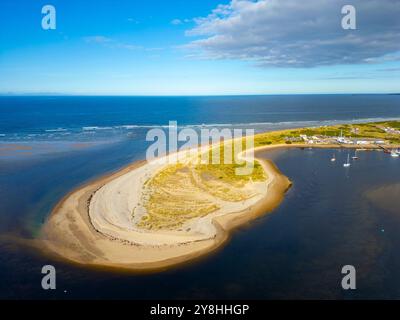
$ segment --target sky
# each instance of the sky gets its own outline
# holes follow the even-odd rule
[[[228,0],[117,0],[0,0],[0,94],[65,94],[88,95],[220,95],[267,94],[360,93],[400,93],[400,0]],[[47,31],[42,28],[42,8],[51,4],[56,10],[56,29]],[[356,29],[342,29],[342,7],[350,3],[356,10]]]

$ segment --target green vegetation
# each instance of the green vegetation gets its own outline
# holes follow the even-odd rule
[[[225,161],[225,148],[228,148],[225,143],[221,143],[219,147],[219,154],[220,164],[211,164],[212,157],[212,153],[215,148],[210,148],[208,156],[209,156],[207,164],[201,164],[201,155],[199,155],[199,163],[195,167],[196,171],[200,174],[204,173],[210,176],[214,179],[220,179],[225,182],[235,185],[237,187],[241,187],[245,184],[250,181],[262,181],[266,179],[264,171],[260,163],[256,159],[254,162],[254,166],[251,174],[245,175],[238,175],[236,170],[248,166],[252,165],[248,162],[241,161],[242,162],[238,163],[239,161],[234,161],[235,157],[235,149],[231,147],[231,144],[229,144],[231,155],[230,161]],[[242,145],[242,150],[246,150],[246,145],[244,139]],[[225,162],[234,162],[232,163],[225,164]]]
[[[238,187],[242,186],[251,180],[252,181],[262,181],[266,179],[264,171],[260,163],[255,160],[254,163],[254,167],[251,174],[247,175],[238,175],[235,170],[245,166],[245,164],[200,164],[195,166],[196,171],[200,174],[204,173],[210,175],[214,179],[219,179],[227,183],[233,184]]]
[[[205,216],[220,208],[221,201],[242,201],[254,197],[254,189],[246,188],[249,183],[263,181],[267,178],[261,165],[258,161],[254,161],[254,168],[249,175],[238,175],[235,170],[246,165],[246,163],[240,163],[224,164],[225,158],[224,152],[227,145],[223,142],[209,150],[209,162],[201,165],[199,154],[196,162],[185,164],[171,165],[157,174],[145,184],[147,194],[144,205],[147,215],[142,218],[139,227],[152,230],[165,229],[175,230],[191,219]],[[284,130],[257,134],[254,138],[254,147],[282,144],[305,144],[300,135],[316,136],[328,139],[340,136],[341,132],[345,137],[379,139],[391,144],[400,144],[400,135],[395,133],[388,133],[384,131],[385,126],[400,130],[400,121],[389,121],[364,124],[353,124]],[[211,164],[212,151],[219,147],[220,155],[220,164]],[[246,149],[245,139],[242,139],[242,150]],[[232,160],[236,151],[231,148]]]
[[[389,127],[399,130],[400,130],[400,121],[386,121],[388,122],[384,122],[380,123],[384,126]]]

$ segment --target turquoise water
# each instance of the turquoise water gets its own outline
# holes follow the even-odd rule
[[[18,239],[29,239],[35,236],[53,206],[71,189],[106,172],[113,171],[132,161],[142,159],[147,146],[143,138],[148,127],[165,125],[168,120],[176,120],[184,126],[196,124],[216,125],[225,122],[241,127],[262,123],[259,130],[298,126],[308,123],[348,121],[371,118],[400,118],[399,96],[286,96],[280,97],[123,98],[91,98],[58,97],[45,104],[46,97],[0,98],[0,132],[7,136],[0,138],[6,144],[18,142],[28,144],[90,142],[95,144],[83,148],[65,147],[37,153],[0,156],[0,298],[7,298],[236,298],[400,298],[399,214],[399,161],[381,152],[360,152],[360,160],[346,170],[341,165],[348,153],[337,151],[338,162],[331,164],[332,150],[305,150],[273,151],[263,156],[274,159],[279,167],[294,183],[281,206],[271,214],[263,217],[235,232],[230,242],[221,250],[192,264],[158,274],[140,276],[88,270],[50,259],[31,249],[19,244]],[[356,266],[358,277],[358,290],[346,293],[340,289],[341,268],[345,263]],[[47,293],[40,288],[41,268],[45,264],[54,264],[57,269],[58,290]],[[52,128],[62,128],[70,131],[71,138],[62,138],[48,135]],[[81,139],[84,126],[109,127],[113,129],[95,129],[89,138]],[[114,129],[124,125],[138,125],[134,129]],[[39,138],[30,134],[47,134]]]

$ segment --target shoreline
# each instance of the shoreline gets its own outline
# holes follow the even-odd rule
[[[111,240],[109,236],[103,234],[96,229],[92,223],[89,212],[89,205],[94,194],[107,183],[142,167],[146,165],[146,161],[139,161],[129,165],[113,173],[108,174],[84,185],[70,192],[55,206],[42,229],[41,243],[45,248],[45,252],[54,256],[85,267],[118,269],[133,272],[152,272],[164,270],[171,267],[191,262],[214,252],[228,241],[233,231],[240,226],[274,210],[282,202],[285,194],[292,184],[288,178],[282,174],[272,161],[257,158],[257,153],[275,149],[305,148],[352,149],[359,149],[359,146],[327,145],[282,144],[254,147],[255,157],[262,165],[267,175],[271,179],[264,197],[244,210],[239,211],[212,218],[212,224],[217,230],[215,238],[174,245],[152,246],[135,245],[118,240]],[[364,146],[363,149],[377,150],[378,146]]]

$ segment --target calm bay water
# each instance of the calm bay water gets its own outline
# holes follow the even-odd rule
[[[35,144],[91,141],[102,142],[83,148],[50,149],[42,152],[0,156],[0,298],[252,298],[400,298],[400,248],[399,183],[400,161],[379,152],[363,152],[350,169],[344,169],[341,164],[347,156],[347,151],[336,151],[338,160],[334,165],[329,161],[334,150],[276,150],[263,155],[276,161],[279,167],[294,183],[281,206],[272,213],[236,231],[228,244],[216,253],[194,263],[162,273],[150,275],[119,274],[85,269],[49,259],[19,243],[18,239],[34,238],[51,209],[64,194],[86,181],[107,172],[116,170],[129,162],[143,158],[146,146],[143,138],[148,127],[167,125],[169,120],[177,120],[180,125],[205,125],[232,124],[246,128],[251,124],[260,130],[299,126],[303,124],[377,118],[400,118],[400,96],[274,96],[264,97],[141,98],[13,97],[0,97],[0,138],[4,143]],[[340,290],[341,266],[351,264],[357,268],[358,290],[350,293]],[[41,268],[45,264],[54,264],[57,269],[57,291],[46,292],[40,288]]]

